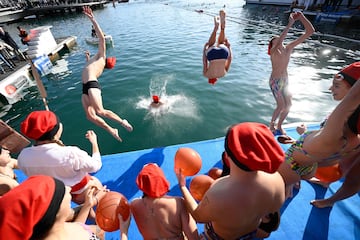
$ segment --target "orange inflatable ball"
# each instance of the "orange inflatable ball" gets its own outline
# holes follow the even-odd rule
[[[316,171],[315,176],[317,178],[321,181],[327,183],[335,182],[335,181],[339,180],[342,176],[342,172],[339,166],[339,164],[337,164],[333,165],[324,167],[318,167]]]
[[[99,202],[96,209],[96,222],[99,227],[105,231],[110,232],[115,231],[119,229],[119,225],[118,214],[119,212],[121,214],[124,220],[128,219],[130,212],[130,208],[127,200],[125,196],[120,193],[111,191],[105,194],[105,195]]]
[[[196,175],[191,181],[189,186],[189,190],[194,199],[198,201],[201,201],[204,195],[214,181],[214,179],[207,175]]]
[[[201,168],[202,164],[202,161],[200,155],[194,150],[190,148],[179,148],[176,153],[175,156],[175,170],[180,169],[182,170],[182,174],[185,176],[193,176],[199,172]]]
[[[215,180],[219,178],[220,178],[220,177],[222,173],[222,169],[215,167],[213,168],[212,168],[208,171],[208,175]]]

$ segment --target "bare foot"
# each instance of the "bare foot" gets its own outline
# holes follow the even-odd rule
[[[125,119],[123,119],[121,124],[126,130],[130,132],[133,131],[133,128],[129,122]]]
[[[313,177],[308,180],[308,181],[312,183],[317,184],[325,188],[328,188],[330,184],[331,183],[328,183],[324,182],[319,179],[315,177]]]
[[[118,129],[113,128],[113,131],[111,133],[114,138],[121,142],[122,142],[122,140],[119,135],[118,133]]]
[[[334,203],[327,199],[323,199],[319,200],[313,200],[309,203],[318,208],[332,207]]]
[[[270,131],[274,133],[276,130],[275,126],[275,122],[271,122],[269,126]]]
[[[281,135],[277,137],[277,141],[280,143],[285,144],[291,144],[295,143],[295,140],[289,136],[285,135]]]
[[[226,14],[224,10],[220,10],[219,15],[220,15],[221,29],[225,29],[225,22]]]
[[[87,50],[85,51],[86,61],[89,61],[90,57],[90,52]]]
[[[286,131],[280,126],[279,125],[277,129],[279,130],[277,131],[280,131],[282,135],[286,135]]]

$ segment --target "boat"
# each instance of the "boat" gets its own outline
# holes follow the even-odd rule
[[[9,104],[13,104],[17,102],[21,99],[27,94],[24,90],[30,87],[35,85],[35,83],[32,79],[30,72],[29,73],[30,64],[27,63],[26,65],[20,68],[16,71],[10,75],[0,81],[0,106],[3,106]]]
[[[55,39],[52,34],[51,31],[52,26],[41,26],[30,30],[31,40],[28,47],[25,52],[30,61],[19,61],[15,60],[15,66],[6,71],[2,66],[5,63],[0,61],[0,66],[4,72],[0,76],[4,78],[0,82],[0,106],[2,106],[15,103],[22,99],[27,93],[26,89],[36,85],[31,69],[30,60],[34,62],[39,72],[43,75],[49,73],[52,63],[59,59],[61,52],[65,50],[68,51],[76,44],[76,37],[72,36]]]
[[[293,0],[245,0],[246,4],[253,4],[264,5],[268,5],[285,6],[290,6],[292,4]]]
[[[85,41],[89,44],[94,45],[98,45],[99,41],[100,40],[96,37],[88,37],[84,39],[86,40]],[[107,45],[113,45],[113,40],[111,35],[105,35],[105,41]]]
[[[289,240],[310,239],[339,239],[354,240],[359,239],[360,227],[358,223],[360,218],[360,213],[359,194],[337,203],[332,208],[318,209],[309,204],[312,199],[327,197],[333,194],[341,184],[343,180],[332,183],[328,189],[322,187],[302,180],[300,190],[294,190],[294,197],[287,200],[281,210],[281,220],[279,228],[266,239],[272,240],[285,239]],[[188,147],[193,149],[199,153],[202,159],[202,166],[199,174],[207,174],[208,170],[214,167],[221,167],[221,155],[224,150],[224,136],[220,138],[174,145],[108,155],[102,156],[102,160],[103,164],[101,170],[94,174],[98,178],[112,191],[116,191],[122,193],[130,202],[133,198],[142,197],[142,192],[138,188],[135,182],[137,174],[145,164],[152,162],[157,163],[163,170],[170,184],[170,188],[169,195],[178,196],[182,196],[174,171],[174,158],[177,150],[182,147]],[[129,239],[143,239],[140,234],[132,217],[128,234]],[[287,133],[294,138],[299,136],[296,132],[296,127],[300,123],[294,123],[283,126]],[[105,233],[105,239],[119,239],[119,231]],[[319,129],[320,123],[306,123],[309,130]],[[20,182],[27,178],[21,171],[15,170]],[[203,230],[203,224],[199,223],[198,228],[201,233]],[[285,152],[289,145],[281,145]],[[188,185],[192,177],[187,177],[187,183]]]

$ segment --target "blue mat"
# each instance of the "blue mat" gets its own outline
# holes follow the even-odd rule
[[[323,240],[328,239],[339,240],[351,240],[360,239],[360,204],[359,193],[352,197],[337,203],[331,208],[319,209],[312,206],[309,202],[316,198],[322,198],[330,196],[340,187],[342,180],[337,181],[339,182],[332,183],[328,189],[323,188],[317,185],[302,181],[300,190],[294,193],[294,197],[286,201],[281,210],[281,223],[279,229],[271,234],[268,239],[294,240]],[[135,181],[138,172],[142,169],[143,165],[152,162],[157,163],[164,171],[167,178],[171,183],[169,195],[181,196],[174,170],[174,157],[176,152],[179,147],[190,147],[197,151],[202,157],[202,167],[199,174],[206,174],[209,169],[213,167],[222,167],[221,162],[221,155],[224,149],[224,138],[210,140],[145,150],[102,156],[103,167],[95,176],[99,178],[110,190],[120,192],[127,197],[130,202],[134,197],[139,197],[143,194],[137,188]],[[129,231],[129,240],[143,239],[137,229],[135,221],[132,219]],[[106,233],[106,240],[119,239],[119,231]],[[297,138],[298,136],[294,127],[290,125],[286,130],[288,135]],[[319,124],[311,124],[308,129],[317,129]],[[19,171],[17,171],[20,181],[26,177]],[[198,224],[199,232],[203,230],[203,224]],[[285,151],[289,145],[282,145]],[[189,184],[191,178],[187,178],[187,184]]]

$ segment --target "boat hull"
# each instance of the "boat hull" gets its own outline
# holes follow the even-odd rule
[[[98,45],[99,41],[100,40],[96,37],[87,37],[89,38],[85,38],[86,43],[93,45]],[[107,45],[111,45],[113,44],[113,40],[111,35],[106,35],[105,37],[105,41]]]

